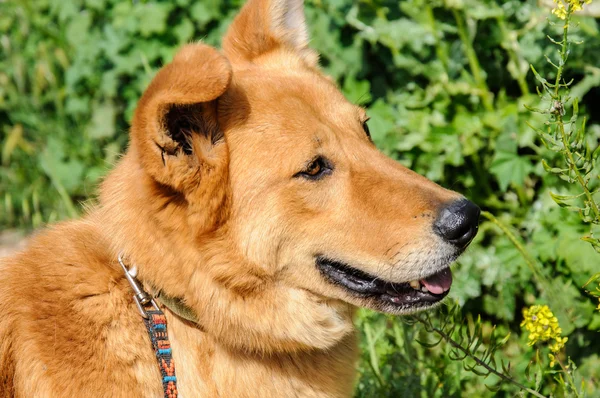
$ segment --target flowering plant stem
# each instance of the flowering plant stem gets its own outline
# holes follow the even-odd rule
[[[552,308],[554,309],[561,320],[565,321],[569,319],[568,314],[568,310],[562,301],[556,298],[555,290],[556,290],[542,273],[542,265],[530,255],[522,243],[517,237],[509,228],[509,227],[496,218],[493,214],[487,211],[482,211],[480,215],[494,224],[502,231],[517,250],[533,274],[538,285],[538,287],[543,296],[552,304]]]
[[[558,106],[553,106],[557,124],[565,153],[568,158],[569,168],[574,174],[578,182],[582,188],[594,214],[594,222],[600,222],[600,211],[588,187],[587,183],[576,166],[576,162],[570,147],[569,139],[564,126],[564,111],[563,98],[560,93],[560,87],[564,86],[561,82],[562,75],[564,70],[564,66],[568,57],[568,33],[570,25],[570,18],[574,10],[572,3],[569,3],[566,18],[563,27],[563,37],[560,43],[560,59],[554,86],[554,93],[550,95],[555,104],[561,104]]]
[[[478,357],[473,350],[469,349],[469,346],[466,348],[452,337],[451,335],[442,329],[432,324],[427,315],[417,314],[411,317],[423,325],[428,332],[436,334],[449,344],[455,349],[459,351],[463,354],[462,360],[467,357],[471,359],[479,366],[485,369],[487,372],[495,375],[505,382],[513,384],[522,390],[528,392],[528,393],[540,398],[546,398],[544,395],[520,383],[504,373],[497,370],[487,362]]]
[[[508,227],[499,221],[494,215],[487,211],[482,211],[481,216],[487,219],[497,226],[507,237],[519,252],[531,270],[538,280],[539,283],[543,285],[545,281],[539,271],[539,267],[533,258],[529,254],[521,243],[514,234],[510,231]]]
[[[566,367],[558,357],[556,360],[563,372],[567,379],[568,383],[571,387],[571,391],[573,392],[574,396],[578,398],[581,396],[578,391],[575,387],[575,382],[569,369],[567,365]]]

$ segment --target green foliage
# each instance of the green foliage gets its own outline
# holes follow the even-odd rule
[[[591,244],[596,251],[600,252],[600,239],[594,236],[594,231],[600,223],[600,210],[597,202],[598,172],[595,168],[600,149],[597,140],[590,140],[586,134],[586,118],[578,124],[579,110],[579,98],[569,98],[569,89],[573,85],[573,81],[566,82],[562,77],[572,43],[569,36],[570,20],[573,14],[575,4],[580,10],[582,2],[578,0],[571,0],[566,8],[559,7],[552,11],[560,15],[564,15],[563,33],[562,40],[549,39],[559,48],[558,59],[555,63],[548,57],[548,63],[556,69],[556,78],[553,84],[539,74],[532,65],[532,70],[541,87],[538,91],[542,103],[546,103],[547,109],[527,108],[536,113],[549,116],[549,120],[545,122],[545,130],[533,127],[539,135],[546,148],[562,157],[563,167],[552,167],[543,159],[542,164],[546,172],[554,174],[571,184],[578,184],[581,192],[574,195],[560,195],[550,192],[550,196],[559,206],[564,207],[577,211],[582,221],[590,224],[590,234],[582,239]],[[567,119],[567,111],[570,111],[571,117]],[[570,104],[573,109],[568,109]]]
[[[562,35],[562,25],[548,24],[549,9],[541,8],[535,0],[408,0],[400,2],[388,0],[309,0],[306,11],[314,47],[322,54],[323,69],[337,80],[349,99],[368,107],[372,137],[381,150],[420,173],[449,188],[463,193],[487,211],[478,236],[457,267],[451,297],[461,305],[461,317],[451,310],[454,328],[448,335],[456,339],[477,327],[480,345],[472,354],[482,355],[493,346],[496,370],[503,371],[501,364],[525,386],[559,396],[565,394],[543,356],[537,356],[519,327],[522,308],[540,302],[552,307],[568,340],[566,354],[578,365],[577,377],[586,380],[584,389],[590,397],[599,395],[600,353],[600,312],[596,311],[597,300],[581,288],[599,270],[597,252],[579,237],[590,236],[589,227],[568,207],[581,198],[581,187],[560,178],[573,179],[573,165],[589,174],[596,156],[585,148],[600,139],[599,115],[592,113],[600,92],[600,37],[597,21],[589,16],[574,16],[570,41],[585,43],[571,48],[559,82],[574,80],[564,106],[576,106],[577,121],[570,124],[573,132],[566,144],[544,129],[539,135],[527,125],[543,127],[548,114],[533,114],[525,108],[551,109],[547,99],[536,96],[531,63],[540,77],[556,82],[557,70],[545,58],[555,59],[556,46],[545,37]],[[199,38],[215,46],[243,1],[189,0],[158,1],[86,0],[25,0],[17,2],[0,2],[0,226],[28,228],[75,216],[126,145],[128,125],[140,94],[162,64],[169,62],[179,45]],[[356,396],[419,396],[428,397],[513,395],[520,389],[492,372],[484,379],[465,369],[474,363],[451,360],[460,352],[447,340],[429,349],[447,315],[429,316],[426,321],[409,324],[400,319],[361,310],[358,317],[363,345]],[[552,146],[572,147],[573,163],[562,163],[563,153]],[[497,336],[511,335],[496,348],[491,332],[495,324]],[[596,194],[597,179],[588,180],[588,192]],[[585,216],[587,204],[576,202]],[[569,206],[557,207],[554,199]]]

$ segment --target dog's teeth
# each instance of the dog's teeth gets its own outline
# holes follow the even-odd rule
[[[429,292],[427,288],[424,286],[422,286],[421,289],[421,291],[425,293]]]
[[[420,282],[418,280],[414,280],[409,282],[410,285],[413,289],[418,290],[420,289]]]

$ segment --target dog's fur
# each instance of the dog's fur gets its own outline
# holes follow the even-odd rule
[[[442,205],[460,197],[401,166],[378,152],[364,131],[365,111],[347,102],[331,80],[319,71],[317,54],[309,49],[301,0],[249,0],[224,37],[222,53],[203,44],[188,44],[159,72],[142,97],[134,114],[129,150],[101,186],[99,204],[80,220],[61,223],[37,235],[25,251],[0,262],[0,396],[35,397],[161,397],[161,377],[144,325],[132,299],[132,292],[116,260],[121,250],[138,269],[140,281],[183,300],[197,315],[199,323],[193,324],[166,310],[180,394],[185,397],[351,396],[357,351],[352,320],[354,306],[375,306],[328,282],[315,267],[315,255],[321,254],[340,259],[382,279],[401,283],[431,274],[447,262],[444,243],[432,231],[432,221]],[[317,155],[329,160],[331,174],[316,180],[300,174]]]

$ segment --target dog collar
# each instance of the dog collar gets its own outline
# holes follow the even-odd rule
[[[171,296],[166,294],[161,290],[155,290],[154,297],[158,300],[173,313],[178,316],[188,321],[198,324],[198,318],[194,311],[188,306],[184,304],[183,300],[180,298]]]
[[[142,285],[136,277],[135,272],[131,272],[125,264],[123,260],[123,253],[118,254],[118,261],[122,268],[128,281],[132,287],[134,300],[146,327],[159,367],[161,373],[164,396],[164,398],[177,398],[178,394],[175,370],[175,365],[172,356],[172,351],[168,335],[167,324],[166,317],[157,304],[153,297],[148,294],[144,289]],[[153,308],[147,309],[150,305]]]
[[[147,318],[147,312],[144,307],[151,304],[156,310],[160,310],[156,303],[155,299],[159,301],[173,313],[178,316],[186,320],[198,324],[198,318],[193,310],[189,306],[185,305],[181,298],[176,297],[165,294],[162,290],[150,286],[149,288],[151,295],[145,291],[141,283],[136,277],[136,272],[127,268],[123,262],[123,254],[120,252],[118,259],[128,281],[134,291],[134,300],[139,311],[143,318]]]

